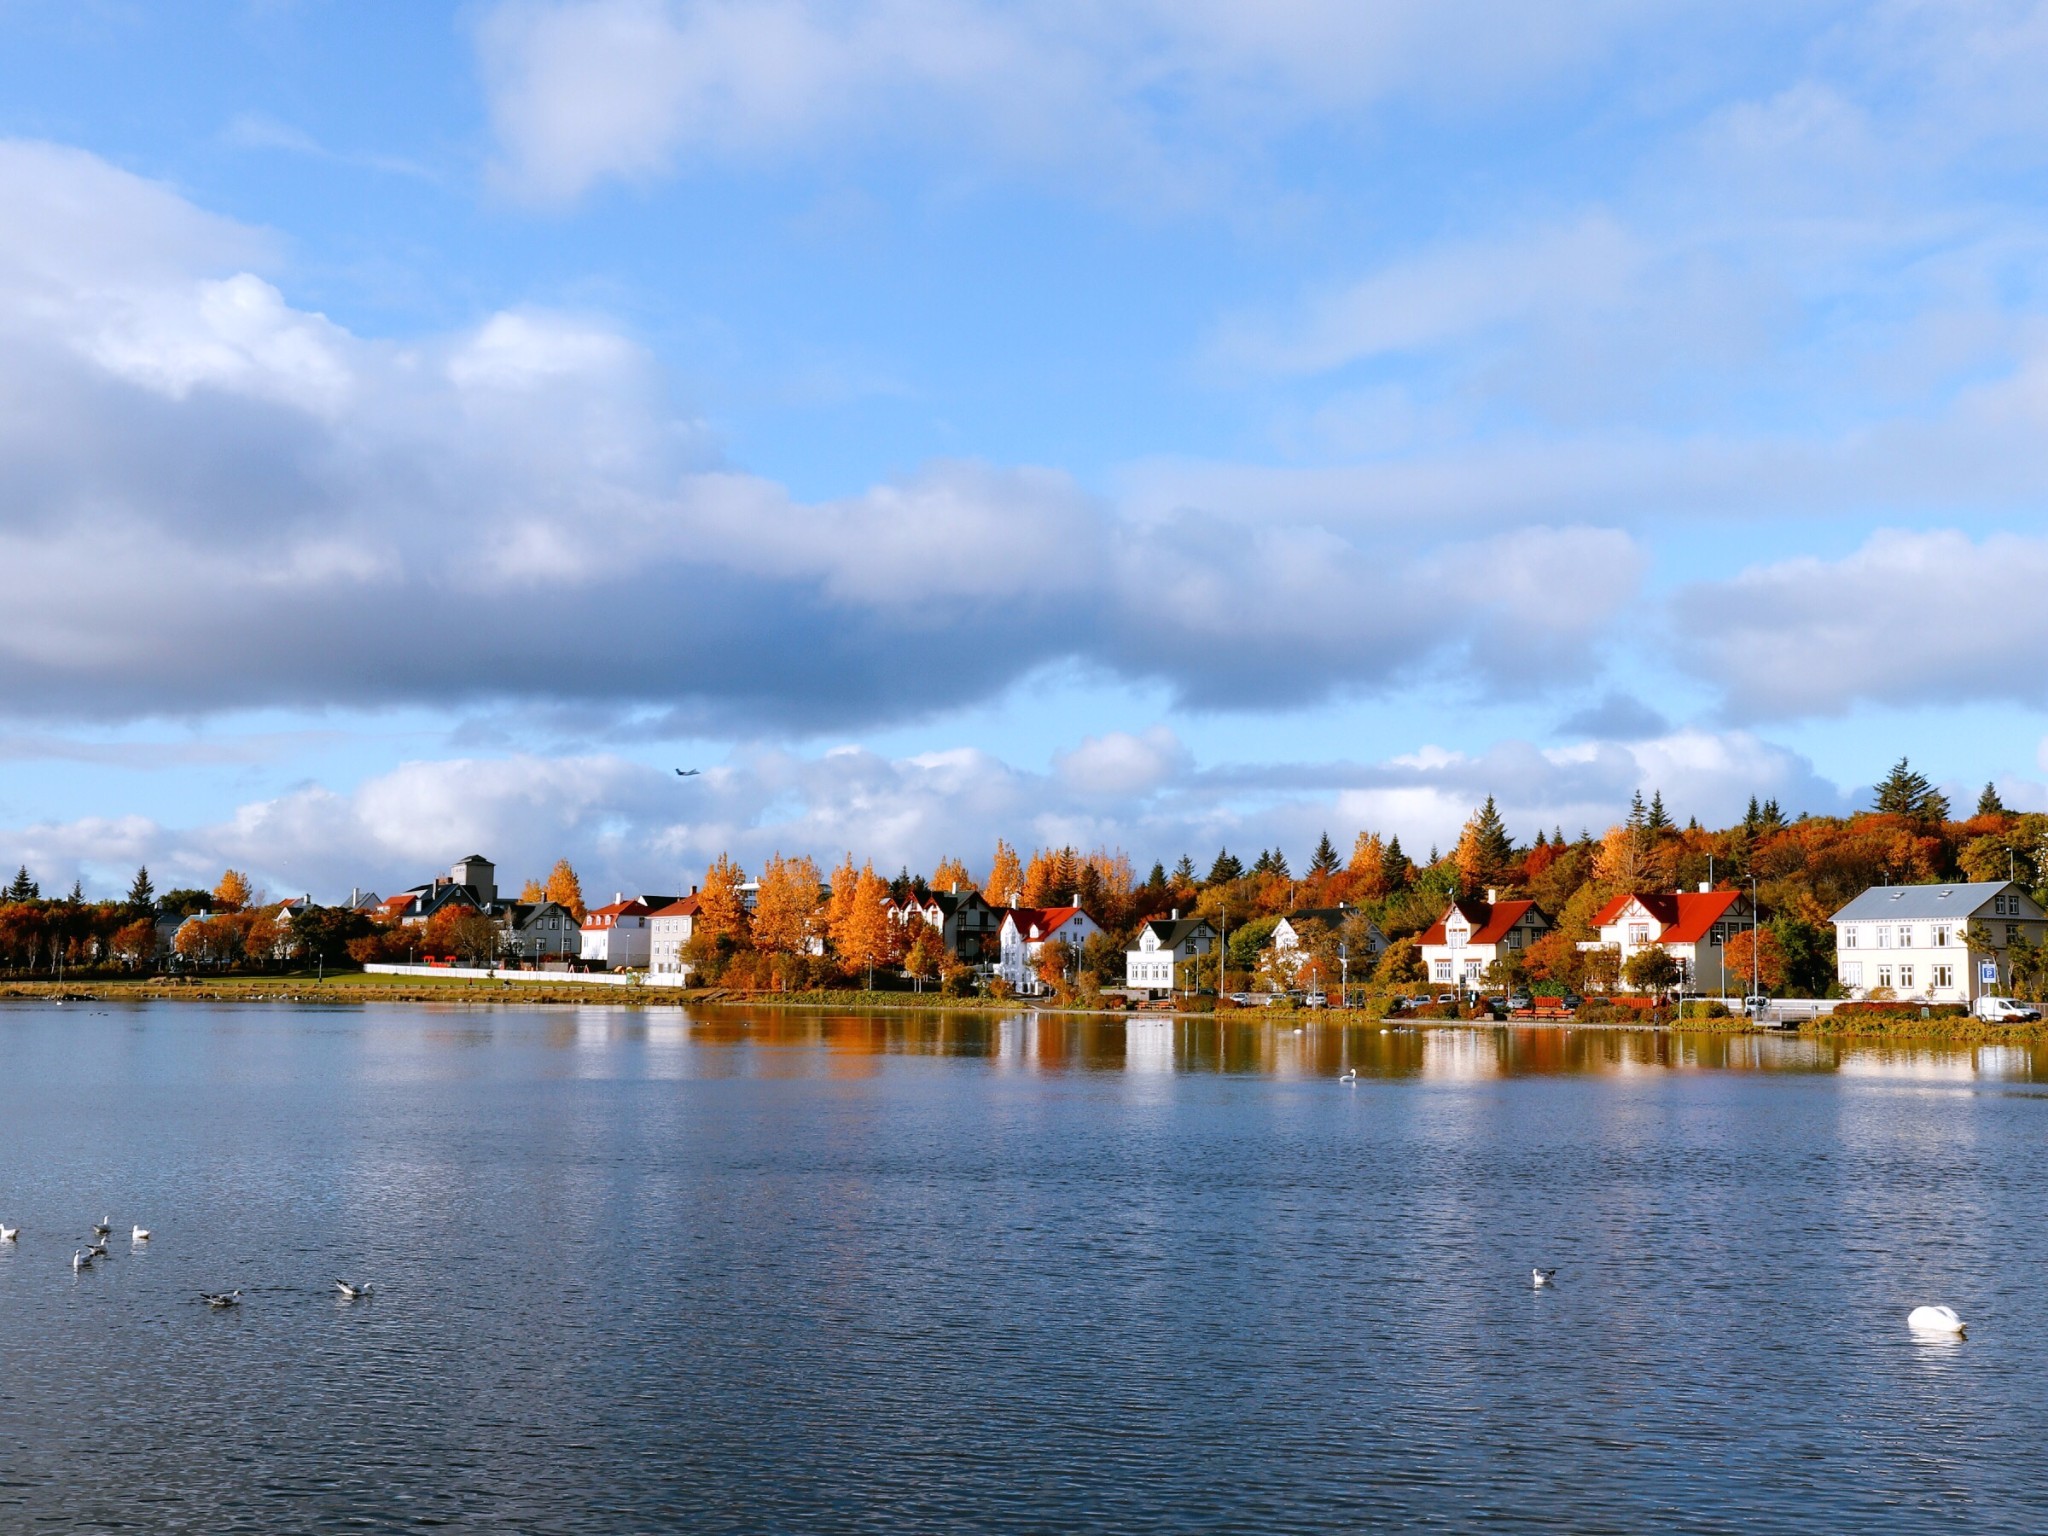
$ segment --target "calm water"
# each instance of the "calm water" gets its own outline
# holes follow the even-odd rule
[[[0,1530],[1047,1531],[1574,1530],[2048,1530],[2048,1179],[2048,1061],[2016,1050],[1840,1051],[1788,1041],[1547,1032],[1394,1034],[1084,1023],[566,1010],[299,1010],[169,1004],[99,1012],[42,1005],[0,1009],[0,1219],[26,1229],[0,1256]],[[68,1255],[96,1216],[154,1227],[155,1242],[74,1278]],[[1920,1301],[1948,1301],[1972,1323],[1964,1344],[1914,1343],[1902,1319]],[[240,1311],[210,1313],[197,1290],[243,1287]],[[375,1280],[372,1301],[339,1301],[335,1276]],[[1560,1266],[1560,1290],[1531,1292],[1531,1263]]]

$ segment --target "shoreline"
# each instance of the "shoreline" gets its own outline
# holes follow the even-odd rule
[[[2048,1044],[2048,1022],[2002,1026],[1968,1018],[1945,1021],[1873,1021],[1862,1027],[1827,1019],[1804,1021],[1794,1028],[1768,1028],[1739,1017],[1658,1022],[1390,1019],[1364,1011],[1329,1009],[1133,1010],[1063,1007],[1026,1001],[850,991],[788,994],[735,993],[722,988],[644,990],[564,982],[558,985],[464,978],[438,980],[346,974],[336,979],[296,975],[176,979],[95,978],[83,981],[0,981],[0,1002],[112,1003],[132,1000],[346,1006],[380,1003],[655,1008],[703,1007],[885,1013],[938,1013],[995,1016],[1035,1013],[1063,1018],[1134,1022],[1226,1019],[1239,1026],[1445,1030],[1525,1029],[1768,1036],[1867,1043]]]

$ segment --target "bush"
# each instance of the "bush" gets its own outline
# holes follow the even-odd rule
[[[1955,1019],[1969,1016],[1970,1009],[1960,1004],[1940,1005],[1876,1001],[1840,1003],[1833,1012],[1836,1017],[1887,1020]]]
[[[1692,999],[1682,1003],[1679,1016],[1683,1019],[1725,1019],[1731,1016],[1727,1006],[1717,1000]]]

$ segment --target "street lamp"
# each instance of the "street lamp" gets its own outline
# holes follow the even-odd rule
[[[1752,873],[1749,878],[1752,889],[1752,984],[1748,996],[1753,1000],[1760,992],[1759,978],[1760,972],[1760,912],[1757,893],[1757,877]]]
[[[1338,949],[1340,960],[1340,1007],[1348,1012],[1348,942],[1341,940]]]

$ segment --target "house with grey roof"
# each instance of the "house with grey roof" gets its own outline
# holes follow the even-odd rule
[[[1153,999],[1168,997],[1175,988],[1175,966],[1212,952],[1217,940],[1216,930],[1204,919],[1180,919],[1176,908],[1168,919],[1153,919],[1141,925],[1136,948],[1126,951],[1126,990]]]
[[[1931,1003],[1972,1003],[1978,996],[2006,994],[2011,978],[2009,955],[2016,942],[2040,945],[2048,935],[2048,914],[2018,883],[1993,881],[1870,887],[1833,915],[1839,982],[1852,999],[1879,995]],[[1974,926],[1983,942],[1973,947],[1968,936]]]

